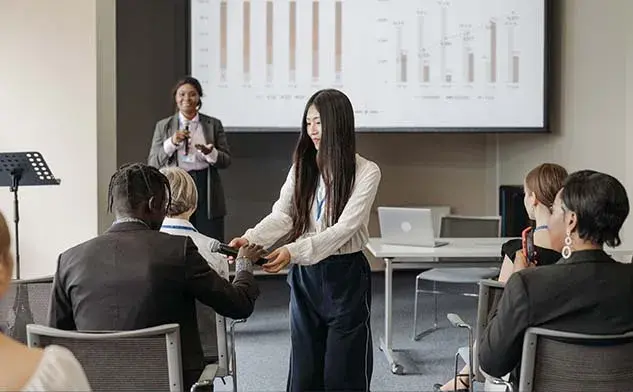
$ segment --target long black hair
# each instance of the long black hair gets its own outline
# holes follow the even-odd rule
[[[307,231],[310,220],[311,208],[315,197],[320,175],[324,178],[326,188],[324,217],[328,226],[335,224],[338,220],[352,192],[356,174],[356,152],[354,111],[351,103],[347,96],[339,90],[331,89],[325,89],[317,92],[309,99],[305,107],[302,121],[301,132],[294,152],[295,184],[291,214],[293,223],[293,227],[290,236],[290,241],[294,241]],[[308,133],[307,124],[307,112],[312,105],[319,112],[322,130],[318,153]]]

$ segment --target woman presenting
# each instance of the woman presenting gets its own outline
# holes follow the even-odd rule
[[[192,77],[186,77],[178,82],[172,92],[178,110],[176,114],[158,121],[155,127],[152,143],[148,159],[148,164],[157,168],[177,166],[187,171],[193,177],[199,196],[196,210],[190,220],[197,230],[207,236],[224,241],[224,218],[226,211],[224,192],[218,169],[227,168],[231,162],[230,150],[222,124],[219,119],[200,113],[203,93],[202,88],[198,80]]]
[[[370,267],[362,251],[368,239],[368,220],[381,177],[380,169],[375,163],[356,154],[354,111],[348,98],[339,90],[319,90],[308,101],[303,115],[302,128],[294,155],[294,162],[271,213],[241,237],[232,240],[230,245],[240,247],[248,243],[260,244],[267,248],[282,238],[287,244],[274,250],[266,257],[269,261],[261,267],[268,272],[275,273],[290,264],[288,280],[291,290],[290,308],[291,354],[287,390],[295,392],[328,390],[351,391],[369,391],[373,364],[372,340],[370,327],[371,287]]]

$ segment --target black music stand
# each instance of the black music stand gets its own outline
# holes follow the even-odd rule
[[[0,153],[0,187],[10,187],[10,192],[14,193],[14,212],[16,255],[16,279],[20,279],[19,227],[19,213],[18,190],[19,186],[30,186],[59,185],[61,181],[55,178],[46,163],[42,155],[38,152],[12,152],[10,153]]]

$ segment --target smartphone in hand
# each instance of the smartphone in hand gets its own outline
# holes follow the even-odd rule
[[[537,264],[537,255],[536,250],[534,244],[534,231],[532,227],[529,227],[522,231],[522,252],[525,257],[528,264]]]

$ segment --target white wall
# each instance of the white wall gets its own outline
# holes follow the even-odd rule
[[[20,238],[23,278],[34,277],[54,273],[59,252],[97,234],[97,111],[96,0],[0,0],[0,115],[2,129],[0,133],[0,152],[39,150],[45,157],[53,172],[62,182],[60,186],[38,187],[25,187],[20,189]],[[12,196],[6,188],[0,188],[0,209],[8,219],[13,220]]]

